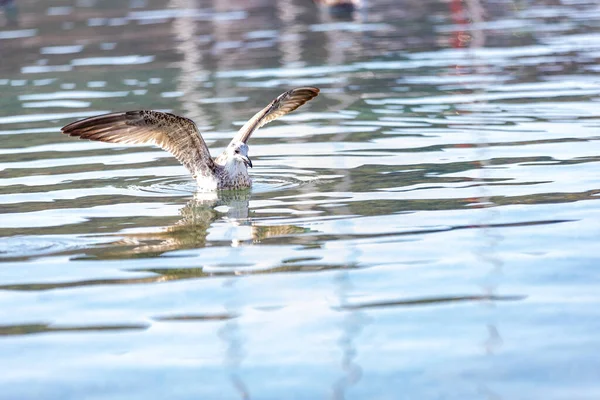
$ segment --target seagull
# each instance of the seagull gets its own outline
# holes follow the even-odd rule
[[[287,91],[279,96],[245,123],[220,155],[213,158],[196,125],[192,120],[171,113],[149,110],[141,110],[111,113],[92,117],[71,123],[61,128],[62,133],[83,139],[113,143],[130,144],[150,144],[155,145],[171,153],[191,174],[196,181],[200,190],[204,191],[245,189],[251,187],[252,181],[248,173],[247,167],[252,167],[252,162],[248,155],[248,140],[254,131],[266,124],[293,111],[318,95],[320,90],[314,87],[299,87]]]

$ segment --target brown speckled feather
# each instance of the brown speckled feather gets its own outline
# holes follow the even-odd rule
[[[318,95],[320,90],[313,87],[299,87],[288,91],[280,95],[267,106],[256,114],[241,128],[233,139],[233,141],[242,142],[246,143],[254,131],[268,123],[295,110]]]
[[[203,139],[193,121],[173,114],[156,111],[144,110],[105,114],[89,118],[69,124],[62,128],[62,132],[69,135],[91,140],[113,143],[134,144],[152,144],[158,146],[174,155],[191,173],[194,177],[211,175],[215,171],[216,166]]]

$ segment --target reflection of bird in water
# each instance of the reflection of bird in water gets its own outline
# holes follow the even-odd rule
[[[319,89],[311,87],[300,87],[285,92],[256,114],[241,128],[221,155],[213,159],[194,122],[189,119],[172,114],[155,111],[143,110],[113,113],[93,117],[72,123],[62,128],[63,133],[85,139],[115,143],[138,144],[154,144],[173,154],[190,172],[197,182],[200,190],[231,189],[239,189],[251,187],[251,181],[247,169],[252,163],[248,155],[248,147],[247,142],[253,132],[262,126],[296,109],[319,94]]]
[[[246,225],[250,227],[252,242],[257,243],[272,237],[290,235],[295,235],[306,232],[308,229],[292,225],[254,225],[249,219],[249,203],[250,191],[229,191],[214,193],[198,193],[180,210],[181,220],[159,232],[123,234],[123,239],[113,245],[134,246],[124,252],[128,254],[145,255],[153,255],[175,250],[200,248],[205,246],[209,228],[215,222],[221,219],[225,220],[233,226]],[[232,244],[236,245],[241,241],[234,237]],[[123,254],[122,248],[118,253]],[[218,209],[224,210],[222,214]]]

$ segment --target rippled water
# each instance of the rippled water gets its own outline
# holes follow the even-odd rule
[[[600,197],[600,9],[596,1],[411,1],[371,0],[351,15],[331,13],[305,0],[251,1],[66,0],[55,4],[25,0],[4,4],[0,16],[0,300],[0,399],[596,399],[600,397],[599,315],[597,282]],[[321,87],[321,96],[294,113],[261,129],[250,141],[255,186],[249,191],[216,194],[195,193],[195,183],[172,156],[154,147],[127,147],[75,140],[60,134],[61,125],[107,111],[148,108],[171,111],[193,118],[216,156],[243,122],[281,92],[301,84]]]

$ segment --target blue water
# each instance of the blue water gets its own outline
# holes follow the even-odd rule
[[[370,0],[352,14],[337,14],[307,1],[119,1],[66,0],[55,5],[27,0],[4,5],[0,15],[0,399],[600,399],[598,256],[600,180],[600,9],[595,1],[497,1],[403,2]],[[293,113],[260,129],[249,142],[254,186],[249,192],[197,193],[194,181],[174,158],[156,147],[124,147],[61,136],[59,128],[74,120],[106,112],[144,108],[171,111],[194,119],[213,154],[217,156],[244,122],[286,89],[304,85],[321,87],[320,96]]]

